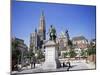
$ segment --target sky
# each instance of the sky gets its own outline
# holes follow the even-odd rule
[[[54,26],[57,32],[57,35],[58,37],[61,32],[66,30],[67,29],[68,29],[70,37],[71,38],[75,37],[76,36],[81,36],[81,35],[85,37],[89,40],[93,39],[94,37],[95,39],[96,31],[95,33],[96,25],[96,7],[94,6],[79,5],[67,4],[48,3],[31,2],[17,1],[12,1],[11,8],[11,31],[12,37],[16,37],[24,40],[25,42],[25,44],[29,45],[30,35],[30,33],[34,32],[36,27],[38,29],[40,21],[40,18],[42,10],[44,11],[45,18],[46,24],[46,33],[47,33],[49,29],[51,24]],[[48,35],[45,36],[48,37]]]

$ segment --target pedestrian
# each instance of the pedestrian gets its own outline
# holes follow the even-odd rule
[[[35,67],[35,62],[33,63],[34,65],[34,69]]]
[[[69,67],[68,66],[67,71],[69,71]]]
[[[33,60],[31,56],[31,58],[31,63],[30,61],[31,67],[32,70]]]
[[[35,67],[36,61],[36,57],[34,55],[33,59],[34,69]]]
[[[68,66],[67,70],[68,72],[71,66],[70,63],[70,61],[67,62]]]
[[[63,62],[63,67],[65,67],[65,62]]]
[[[70,61],[68,63],[69,65],[69,69],[71,66]]]
[[[67,63],[69,68],[71,67],[71,62],[70,64],[69,58]]]
[[[69,68],[70,67],[71,67],[70,61],[67,62]]]

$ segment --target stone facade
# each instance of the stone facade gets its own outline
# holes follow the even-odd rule
[[[88,47],[88,40],[83,36],[78,36],[73,38],[72,37],[72,41],[75,48],[77,48],[84,49]]]
[[[83,36],[76,36],[78,37],[73,37],[72,39],[73,47],[75,51],[77,54],[76,58],[77,57],[81,57],[81,53],[83,49],[85,52],[88,48],[89,44],[87,39]]]
[[[61,37],[57,38],[57,42],[59,46],[58,45],[59,49],[60,54],[59,54],[62,58],[64,56],[63,53],[68,52],[70,49],[69,43],[70,39],[69,34],[67,29],[65,32],[61,32],[60,36]]]
[[[12,70],[16,69],[15,68],[14,65],[19,64],[20,64],[24,65],[27,53],[28,53],[28,48],[26,44],[25,45],[24,40],[17,38],[12,38]],[[19,58],[18,56],[19,54]],[[15,45],[16,45],[16,46],[15,47]]]

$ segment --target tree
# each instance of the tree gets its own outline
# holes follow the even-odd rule
[[[88,48],[88,51],[87,52],[89,56],[91,55],[95,55],[96,53],[96,48],[94,47],[95,48],[91,47],[93,48]]]
[[[96,53],[96,45],[95,45],[91,42],[89,47],[87,51],[88,55],[90,56],[91,55],[95,55]]]
[[[13,41],[12,44],[12,60],[14,57],[17,61],[20,57],[21,55],[20,49],[19,51],[18,46],[19,42],[17,41]]]
[[[96,53],[96,44],[92,41],[89,46],[88,51],[87,49],[88,60],[93,62],[96,63],[96,55],[95,57]]]
[[[73,50],[70,50],[69,53],[70,58],[72,58],[76,57],[77,53]]]
[[[81,54],[80,54],[83,58],[87,56],[87,51],[85,50],[81,50]]]
[[[66,53],[63,53],[65,59],[66,56],[68,56],[68,52],[64,52]]]
[[[11,44],[12,46],[12,70],[18,69],[16,68],[18,67],[15,68],[14,66],[19,63],[20,63],[21,59],[21,53],[19,49],[18,50],[18,46],[19,42],[14,40],[14,42],[13,40]]]
[[[28,54],[28,58],[30,59],[30,63],[32,58],[32,57],[36,56],[35,55],[31,49]]]
[[[37,52],[38,56],[37,55],[37,59],[41,59],[45,57],[44,56],[41,50]]]

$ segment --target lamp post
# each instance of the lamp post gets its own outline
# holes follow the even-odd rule
[[[35,53],[34,60],[33,59],[34,69],[35,67],[35,66],[37,58],[37,53]]]
[[[37,59],[38,54],[36,53],[35,52],[36,61]]]

